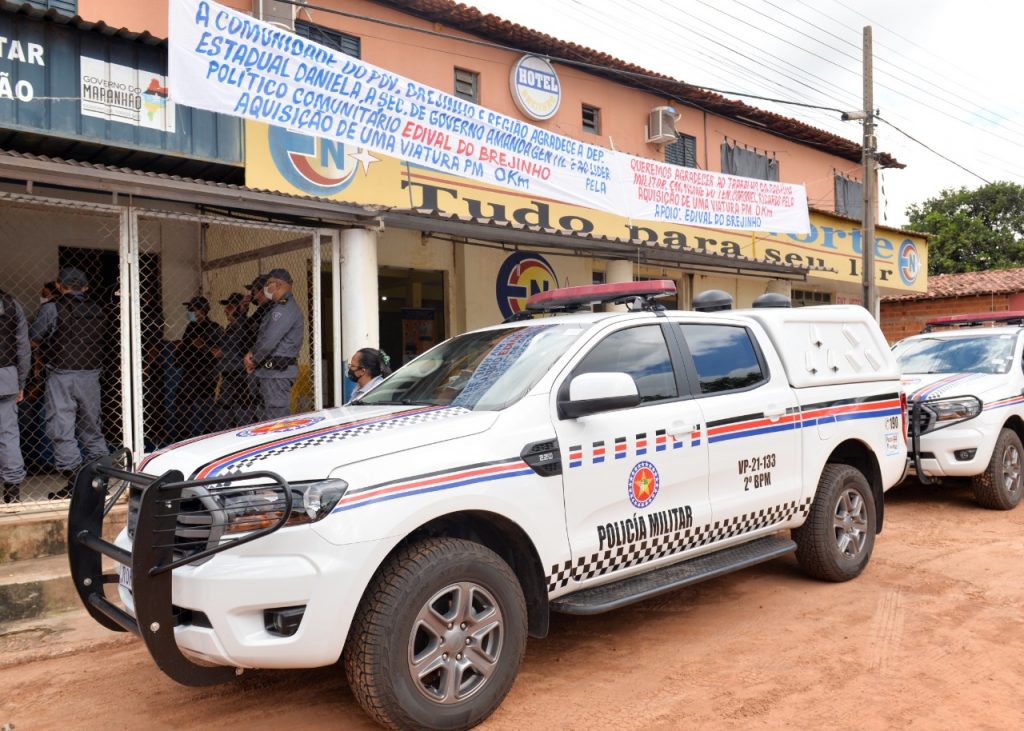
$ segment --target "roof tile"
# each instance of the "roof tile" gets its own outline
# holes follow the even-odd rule
[[[952,298],[956,297],[1020,292],[1024,291],[1024,268],[1011,269],[928,276],[928,292],[883,297],[882,301],[887,302]]]

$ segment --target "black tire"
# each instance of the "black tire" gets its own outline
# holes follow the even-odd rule
[[[497,554],[480,544],[454,538],[433,538],[412,543],[395,552],[370,583],[352,625],[342,659],[349,684],[360,705],[376,722],[393,729],[469,729],[484,720],[497,708],[512,687],[525,651],[527,632],[527,617],[524,597],[515,573]]]
[[[1017,506],[1022,496],[1022,457],[1024,450],[1020,439],[1013,430],[1003,428],[998,437],[988,466],[984,472],[972,478],[972,485],[977,501],[985,508],[996,510],[1009,510]]]
[[[840,464],[827,464],[822,473],[807,520],[801,527],[792,531],[792,537],[798,546],[796,554],[799,563],[804,572],[817,579],[835,582],[847,581],[859,575],[867,565],[873,549],[877,527],[874,495],[867,480],[859,470],[851,466]]]

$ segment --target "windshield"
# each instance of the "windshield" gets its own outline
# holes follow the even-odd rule
[[[1011,365],[1015,341],[1013,334],[971,337],[939,338],[917,338],[900,342],[894,346],[893,351],[904,373],[924,374],[935,373],[972,373],[995,374],[1008,372]]]
[[[493,410],[505,408],[519,399],[537,382],[580,335],[587,326],[579,324],[523,326],[468,333],[446,341],[399,369],[371,392],[356,403],[367,404],[419,404],[459,406],[475,410]]]

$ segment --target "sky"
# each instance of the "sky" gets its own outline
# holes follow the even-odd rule
[[[466,4],[564,40],[573,41],[686,82],[725,92],[725,96],[790,117],[861,143],[862,123],[841,121],[838,113],[743,97],[734,92],[845,110],[863,109],[862,42],[864,25],[873,27],[874,105],[882,120],[877,127],[878,148],[905,164],[907,168],[882,170],[879,223],[904,227],[907,207],[938,196],[947,188],[975,188],[996,180],[1024,184],[1024,78],[1020,37],[1024,22],[1024,2],[1017,0],[616,0],[463,0]],[[860,178],[859,166],[851,161],[850,168]]]

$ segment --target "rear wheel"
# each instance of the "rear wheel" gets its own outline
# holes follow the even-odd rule
[[[382,568],[369,587],[352,626],[343,659],[350,687],[364,710],[380,724],[397,729],[467,729],[483,721],[497,708],[512,686],[526,647],[526,604],[516,575],[497,554],[478,544],[460,539],[438,538],[413,543],[399,550]]]
[[[874,496],[867,480],[861,472],[852,466],[828,463],[823,471],[807,520],[801,527],[792,531],[792,537],[798,546],[796,555],[801,568],[808,574],[818,579],[837,582],[850,580],[860,574],[870,560],[876,533],[876,514]]]
[[[1020,439],[1012,429],[1003,428],[997,440],[988,466],[985,471],[972,479],[973,489],[977,500],[983,507],[998,510],[1008,510],[1014,508],[1020,502],[1022,495],[1022,456],[1024,449]]]

